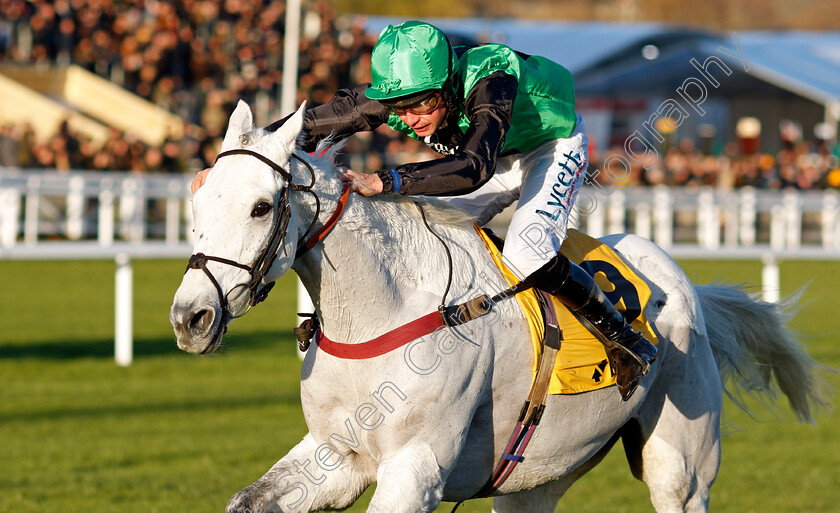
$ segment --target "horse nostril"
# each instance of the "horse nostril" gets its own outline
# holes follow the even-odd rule
[[[213,309],[205,309],[197,312],[191,319],[189,323],[189,327],[193,333],[204,333],[208,331],[213,322],[214,314]]]

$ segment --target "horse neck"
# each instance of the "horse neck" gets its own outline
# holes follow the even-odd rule
[[[444,247],[425,227],[418,215],[410,210],[418,208],[407,201],[383,198],[369,199],[353,194],[342,219],[331,234],[295,264],[295,269],[314,302],[326,334],[329,338],[347,343],[358,343],[372,338],[436,309],[442,299],[448,276],[448,264]],[[448,297],[447,303],[462,296],[476,270],[474,265],[460,266],[479,250],[475,242],[481,243],[468,229],[437,225],[433,229],[447,241],[455,261],[452,291]]]

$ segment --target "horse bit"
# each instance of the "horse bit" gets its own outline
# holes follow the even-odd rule
[[[275,209],[274,224],[267,244],[251,266],[228,259],[199,253],[191,255],[185,273],[191,269],[201,269],[210,280],[218,293],[223,313],[223,321],[242,317],[254,306],[265,300],[275,283],[272,282],[259,287],[278,256],[279,247],[282,243],[284,255],[286,254],[285,238],[291,214],[289,199],[290,190],[309,193],[313,195],[316,204],[314,218],[300,240],[305,240],[317,221],[320,213],[320,201],[318,195],[312,190],[315,183],[315,172],[310,164],[294,153],[290,155],[305,165],[310,171],[312,178],[310,185],[296,184],[292,183],[293,177],[290,172],[262,154],[246,149],[234,149],[220,153],[217,157],[216,162],[223,157],[235,155],[247,155],[258,159],[276,171],[287,183],[278,194],[279,200]],[[209,260],[239,268],[250,274],[250,281],[241,283],[224,293],[219,283],[206,265]],[[231,311],[231,302],[247,291],[249,297],[247,303],[235,311]],[[309,248],[299,242],[295,260]]]

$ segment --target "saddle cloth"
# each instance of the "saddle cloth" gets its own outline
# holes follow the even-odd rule
[[[590,274],[609,299],[631,324],[633,328],[641,332],[653,345],[658,345],[658,340],[644,314],[644,309],[651,296],[650,288],[612,249],[599,241],[577,230],[570,228],[559,252],[579,265]],[[562,335],[560,348],[549,387],[549,394],[576,394],[596,390],[615,384],[615,377],[610,368],[604,347],[574,316],[559,300],[553,299]],[[535,355],[532,373],[536,373],[545,328],[543,316],[535,291],[531,290],[515,295],[529,324],[533,351]],[[511,286],[519,281],[503,262],[501,253],[491,239],[480,228],[476,227],[501,274]]]

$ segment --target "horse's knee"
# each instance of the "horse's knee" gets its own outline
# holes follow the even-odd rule
[[[306,512],[327,509],[342,509],[351,506],[373,480],[374,472],[366,462],[357,458],[355,453],[344,454],[338,462],[326,466],[318,458],[318,444],[311,435],[307,436],[257,481],[240,491],[231,498],[227,507],[227,513],[269,513]]]
[[[708,508],[710,488],[716,476],[720,460],[720,448],[708,452],[676,447],[660,437],[653,436],[645,443],[642,453],[644,462],[643,477],[650,490],[652,503],[658,512],[705,512]]]
[[[404,449],[380,464],[377,474],[377,489],[371,501],[368,513],[390,513],[431,512],[440,504],[443,493],[443,481],[437,459],[431,448],[425,444],[417,444]]]
[[[274,469],[261,479],[237,493],[230,499],[226,513],[279,513],[316,511],[328,508],[338,510],[344,509],[353,504],[371,482],[364,474],[349,467],[340,472],[318,474],[307,468],[302,474],[295,469]]]

